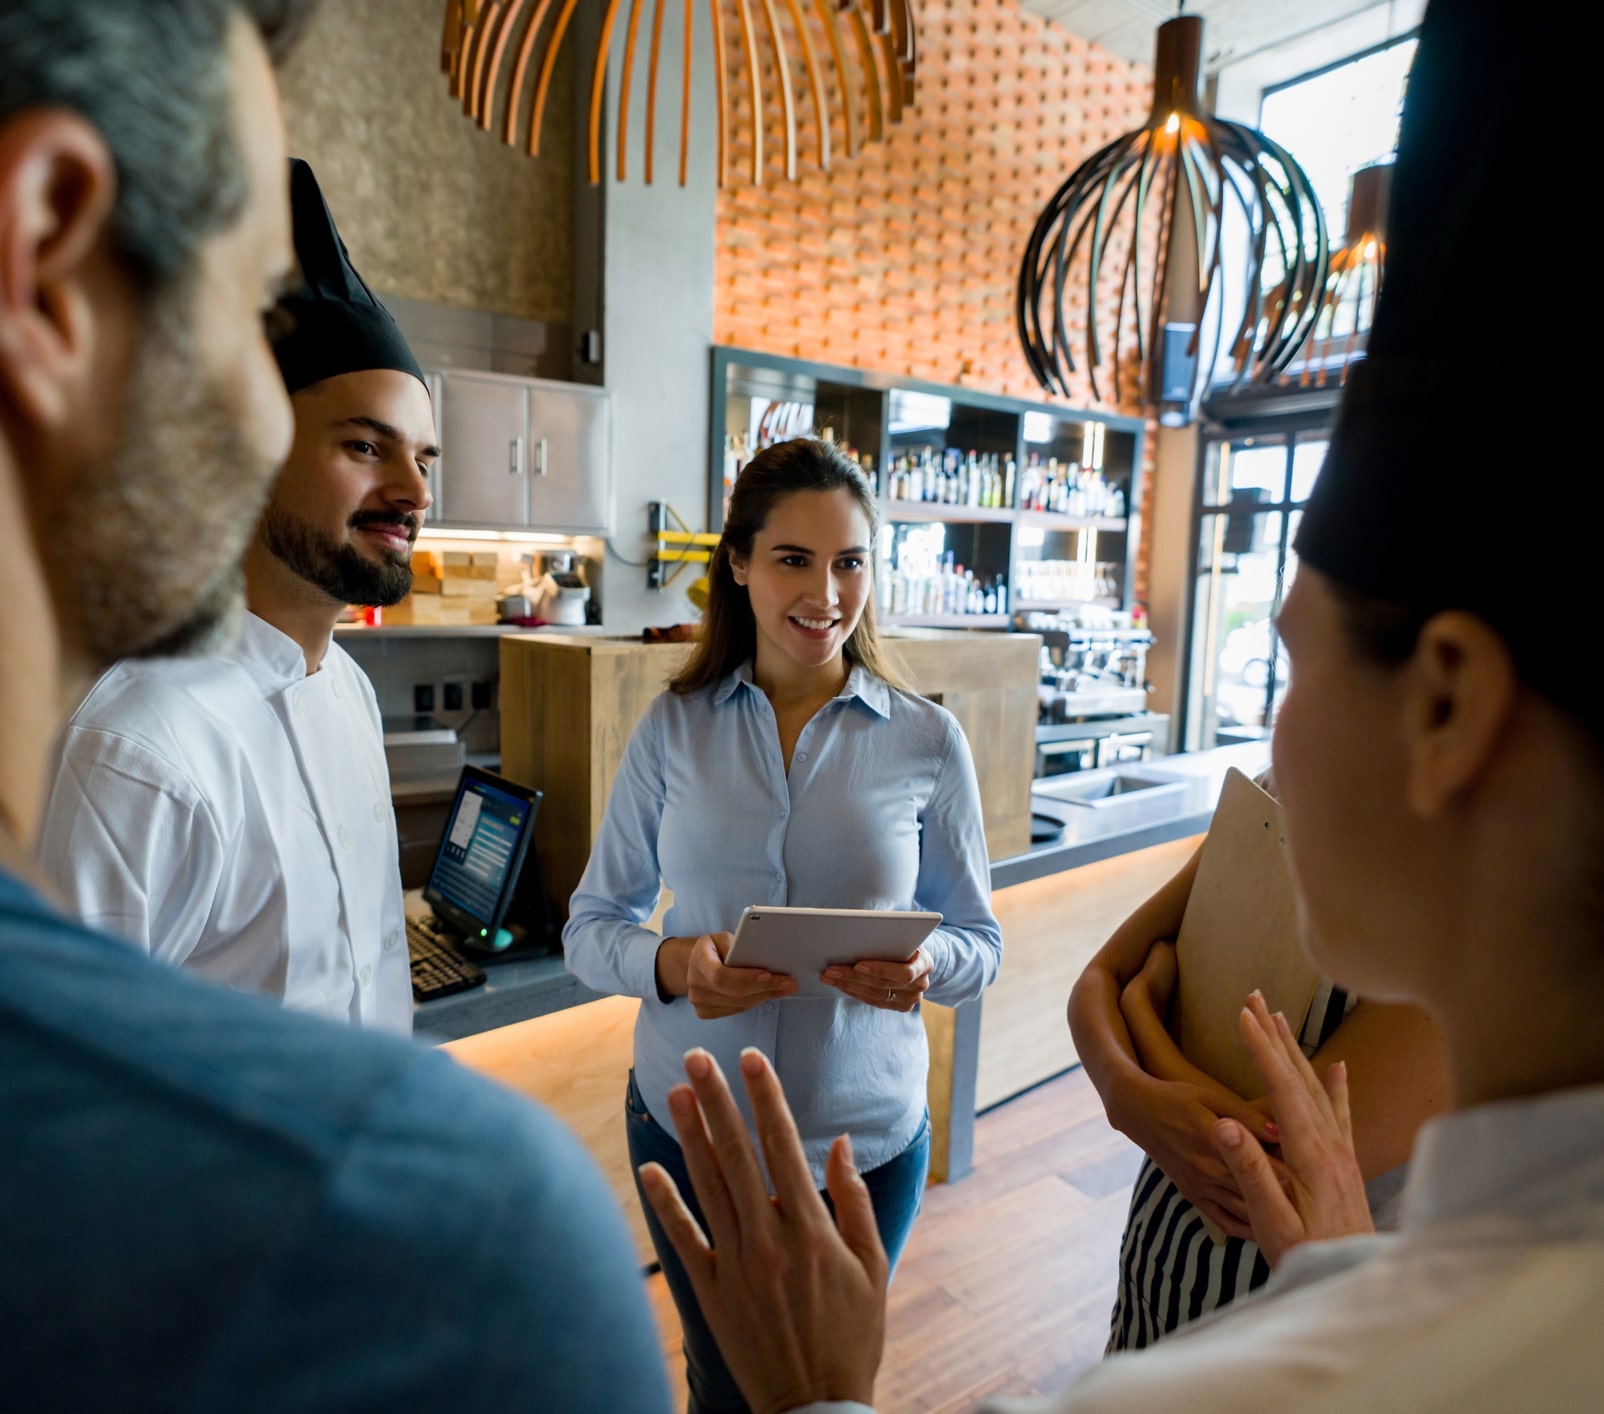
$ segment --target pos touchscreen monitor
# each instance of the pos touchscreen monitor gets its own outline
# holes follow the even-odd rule
[[[529,846],[542,793],[470,765],[464,767],[423,896],[436,915],[470,942],[494,950],[498,932],[512,903]]]

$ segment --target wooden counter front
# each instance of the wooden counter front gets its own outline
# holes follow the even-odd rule
[[[583,872],[629,737],[644,711],[689,653],[689,645],[647,645],[639,640],[546,634],[509,636],[501,641],[501,745],[503,774],[544,791],[534,839],[549,890],[562,914]],[[1035,635],[910,631],[888,638],[919,693],[945,705],[961,724],[976,762],[989,855],[994,860],[1024,853],[1030,845],[1030,786],[1033,773],[1039,639]]]
[[[634,727],[689,652],[688,644],[648,645],[639,641],[574,635],[541,634],[503,638],[500,647],[501,770],[506,777],[543,791],[533,840],[549,891],[560,916],[565,917],[601,824],[611,787]]]

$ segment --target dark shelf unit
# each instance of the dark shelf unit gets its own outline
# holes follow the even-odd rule
[[[1006,573],[1011,610],[1047,606],[1013,601],[1021,561],[1074,559],[1082,534],[1097,532],[1097,562],[1114,565],[1118,592],[1082,601],[1109,607],[1132,608],[1139,538],[1145,425],[1139,418],[1028,401],[973,389],[932,384],[891,375],[716,345],[712,350],[708,525],[715,532],[723,527],[727,433],[749,431],[754,400],[813,407],[813,428],[831,427],[839,444],[871,457],[879,485],[882,524],[905,526],[940,522],[950,526],[949,536],[978,558],[978,573]],[[888,471],[893,455],[927,446],[1015,460],[1014,505],[999,508],[887,499]],[[1029,453],[1063,462],[1080,461],[1092,426],[1100,426],[1103,476],[1124,493],[1126,514],[1116,519],[1018,508]],[[946,422],[894,428],[893,401],[905,407],[924,405]],[[937,615],[952,627],[1006,627],[1007,617],[1000,615]],[[931,615],[904,613],[888,620],[894,624],[929,623]]]

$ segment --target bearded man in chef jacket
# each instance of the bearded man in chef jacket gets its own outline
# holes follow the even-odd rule
[[[295,245],[303,286],[285,300],[274,350],[296,413],[294,445],[245,557],[247,612],[231,645],[206,656],[125,660],[103,676],[66,725],[40,840],[40,864],[80,917],[162,960],[331,1019],[402,1032],[411,1031],[412,1001],[396,833],[379,715],[371,683],[332,637],[337,618],[348,604],[390,605],[411,589],[411,548],[431,499],[427,476],[437,455],[433,409],[422,373],[394,321],[355,271],[310,166],[292,158],[290,183]]]

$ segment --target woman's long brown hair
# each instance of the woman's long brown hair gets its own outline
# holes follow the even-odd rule
[[[755,539],[777,502],[790,495],[808,491],[844,491],[855,499],[870,528],[869,554],[872,558],[878,523],[874,499],[861,470],[834,445],[812,438],[797,438],[768,447],[755,455],[740,474],[732,492],[721,539],[712,556],[709,568],[710,591],[700,638],[687,663],[668,685],[675,694],[687,694],[717,684],[756,652],[756,626],[747,591],[735,582],[730,558],[750,559]],[[878,636],[872,591],[856,626],[844,646],[845,657],[896,688],[909,689],[905,673]]]

